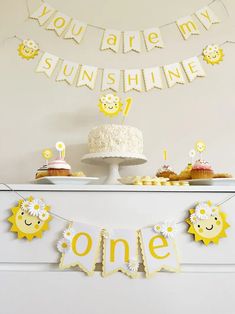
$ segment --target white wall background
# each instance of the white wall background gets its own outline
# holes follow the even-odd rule
[[[0,51],[1,86],[0,101],[1,110],[0,135],[0,150],[1,154],[0,173],[0,181],[15,183],[27,182],[32,179],[36,170],[43,162],[40,152],[47,147],[52,147],[58,139],[67,143],[67,160],[75,170],[82,169],[89,175],[105,175],[105,169],[80,164],[80,159],[87,149],[87,135],[92,126],[110,122],[100,114],[96,105],[100,92],[100,75],[94,91],[83,88],[70,87],[65,83],[57,83],[42,74],[36,74],[34,70],[39,60],[26,61],[17,56],[18,41],[11,40],[1,44]],[[225,56],[223,64],[215,66],[204,65],[208,77],[199,79],[190,84],[176,86],[170,89],[140,93],[136,92],[126,94],[120,93],[122,98],[128,95],[133,96],[134,106],[126,122],[143,130],[145,145],[145,153],[149,160],[147,164],[141,166],[122,169],[122,174],[148,174],[153,175],[162,162],[162,149],[166,147],[169,153],[169,162],[179,172],[188,162],[188,153],[196,140],[202,139],[207,143],[208,149],[205,157],[211,162],[216,171],[230,171],[235,174],[235,158],[234,141],[235,125],[234,121],[235,107],[234,82],[235,78],[235,62],[234,57],[235,45],[224,46]],[[166,49],[156,49],[147,53],[142,42],[143,52],[139,54],[133,52],[127,54],[99,51],[102,32],[97,29],[89,29],[80,45],[58,38],[54,32],[44,30],[36,21],[26,20],[27,14],[25,1],[0,0],[0,41],[15,34],[23,38],[31,38],[40,44],[41,48],[64,58],[86,64],[96,65],[100,67],[134,68],[165,64],[181,60],[187,57],[199,54],[204,46],[210,43],[220,43],[226,40],[235,40],[235,2],[231,0],[224,0],[230,13],[228,19],[220,3],[215,3],[212,8],[224,20],[221,24],[214,26],[207,33],[201,25],[201,35],[192,37],[185,42],[174,24],[161,30],[166,44]],[[119,1],[97,0],[75,1],[49,0],[51,4],[63,12],[89,23],[117,29],[142,29],[163,24],[190,13],[207,4],[207,0],[174,0]],[[40,1],[29,1],[30,9],[34,10],[39,6]]]

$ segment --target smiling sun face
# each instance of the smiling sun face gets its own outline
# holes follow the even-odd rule
[[[194,235],[195,236],[195,240],[196,242],[201,241],[206,245],[207,245],[212,242],[216,244],[218,244],[220,238],[227,237],[225,230],[230,226],[226,221],[226,217],[225,213],[221,212],[219,208],[217,208],[218,210],[207,218],[208,219],[197,219],[195,215],[195,211],[194,209],[190,209],[191,218],[189,218],[185,221],[190,225],[188,232]]]
[[[104,96],[101,97],[98,105],[100,109],[100,113],[101,112],[105,113],[103,114],[110,117],[111,118],[118,115],[122,110],[122,104],[119,97],[111,94],[106,94],[108,95]]]
[[[219,63],[224,60],[223,59],[224,55],[223,50],[216,45],[208,45],[205,49],[204,47],[203,54],[204,58],[203,58],[208,64],[212,64],[212,65],[216,64],[220,64]]]
[[[39,51],[39,47],[33,40],[27,39],[26,38],[18,47],[18,55],[27,60],[33,59],[34,57],[38,55]]]
[[[41,239],[43,231],[49,230],[48,223],[51,219],[51,217],[47,212],[45,209],[41,210],[41,214],[37,214],[33,215],[30,212],[30,208],[29,210],[26,208],[22,208],[22,201],[19,201],[19,202],[18,206],[11,209],[11,210],[13,214],[8,220],[12,225],[10,231],[17,233],[19,239],[24,238],[31,241],[31,240],[36,237]]]

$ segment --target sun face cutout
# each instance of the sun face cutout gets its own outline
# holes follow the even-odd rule
[[[41,238],[43,232],[49,229],[48,224],[52,217],[49,214],[49,206],[44,204],[42,200],[33,199],[31,196],[29,199],[25,201],[21,200],[18,202],[18,206],[11,209],[13,215],[7,219],[12,225],[10,231],[17,233],[18,239],[25,238],[30,241],[36,237]]]
[[[100,108],[100,112],[104,113],[105,116],[109,116],[111,118],[118,115],[122,110],[122,104],[119,97],[112,94],[108,94],[104,96],[102,96],[99,100],[99,102],[98,107]]]
[[[208,207],[204,209],[201,204],[197,205],[200,206],[199,210],[195,209],[189,209],[190,214],[190,218],[186,219],[186,221],[189,225],[188,233],[193,234],[196,242],[201,241],[206,245],[213,243],[218,244],[221,237],[222,238],[227,237],[225,230],[230,226],[227,222],[225,213],[222,212],[219,206],[213,206],[211,202],[207,202]],[[204,217],[204,219],[201,219],[197,216]]]
[[[204,58],[203,59],[209,64],[213,64],[211,65],[218,64],[223,61],[224,54],[223,51],[219,46],[215,45],[209,45],[203,49],[203,54]]]
[[[33,59],[34,57],[38,55],[39,51],[39,47],[33,40],[27,39],[28,40],[24,40],[18,47],[18,55],[27,60]]]

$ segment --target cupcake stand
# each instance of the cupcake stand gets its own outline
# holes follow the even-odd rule
[[[116,153],[114,152],[110,153],[106,152],[108,153],[91,153],[84,155],[81,161],[88,164],[99,165],[105,163],[108,165],[108,175],[104,182],[104,184],[119,184],[118,179],[120,178],[119,169],[120,166],[127,166],[143,164],[143,163],[147,162],[147,158],[143,155],[142,154],[124,153]]]

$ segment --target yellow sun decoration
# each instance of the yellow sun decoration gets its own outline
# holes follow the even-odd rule
[[[100,108],[100,112],[104,113],[105,116],[109,116],[111,118],[117,116],[122,110],[122,106],[123,106],[120,100],[117,102],[114,101],[109,103],[103,102],[100,100],[99,101],[98,107]]]
[[[49,228],[48,224],[51,219],[52,219],[50,215],[47,220],[43,221],[38,218],[40,217],[30,215],[29,213],[21,208],[21,204],[23,203],[23,200],[20,200],[17,207],[11,208],[12,213],[13,215],[8,218],[8,220],[12,225],[10,231],[17,233],[18,239],[26,238],[26,239],[30,241],[34,238],[41,238],[44,231],[48,230]],[[32,201],[33,199],[32,197],[27,200]],[[44,209],[49,210],[49,206]]]
[[[225,232],[228,227],[230,227],[226,220],[226,215],[223,211],[222,213],[219,206],[218,208],[218,212],[207,219],[202,220],[198,220],[194,223],[190,221],[190,218],[186,219],[186,221],[189,225],[188,233],[193,234],[196,242],[201,241],[206,245],[213,243],[218,244],[221,237],[222,238],[227,237],[226,232]],[[191,209],[189,210],[190,214],[195,214],[195,209]]]

